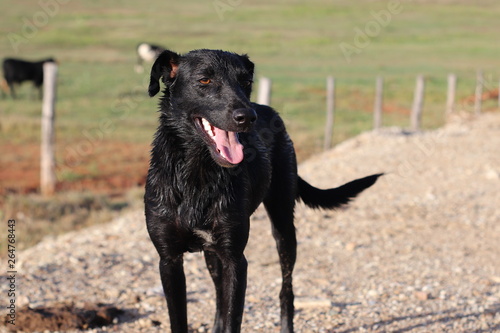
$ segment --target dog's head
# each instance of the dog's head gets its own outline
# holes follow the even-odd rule
[[[220,165],[226,167],[232,167],[240,163],[244,159],[243,147],[238,138],[238,133],[252,131],[257,115],[250,101],[250,96],[252,88],[254,65],[246,55],[240,55],[233,53],[215,50],[194,50],[182,56],[166,49],[157,59],[152,66],[149,89],[149,95],[154,97],[160,90],[160,78],[166,87],[165,94],[170,110],[189,122],[207,145],[215,161]]]

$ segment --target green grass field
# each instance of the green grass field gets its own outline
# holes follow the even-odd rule
[[[485,91],[497,89],[500,76],[500,4],[497,0],[457,1],[325,1],[224,0],[181,2],[159,1],[140,2],[129,0],[114,1],[78,0],[0,1],[0,57],[17,57],[33,60],[54,56],[59,62],[59,79],[57,113],[57,138],[59,146],[84,149],[89,140],[97,151],[101,142],[122,142],[147,145],[151,140],[157,121],[157,100],[146,96],[148,75],[134,72],[136,44],[143,41],[161,44],[180,53],[199,48],[212,48],[248,53],[257,66],[256,78],[266,76],[273,80],[272,104],[283,116],[301,159],[322,149],[325,114],[326,76],[333,75],[336,79],[336,107],[334,144],[371,128],[376,76],[383,75],[385,83],[383,125],[408,126],[416,75],[426,75],[426,91],[423,121],[425,129],[443,125],[447,75],[454,72],[458,77],[457,106],[459,110],[472,112],[472,105],[462,101],[474,94],[476,70],[481,69],[485,74]],[[0,99],[0,147],[31,145],[39,143],[41,103],[30,98],[32,87],[24,84],[18,91],[19,100]],[[24,222],[22,232],[27,246],[38,240],[42,234],[69,229],[96,219],[87,203],[88,197],[70,200],[61,193],[53,202],[61,201],[58,207],[77,207],[69,218],[42,212],[25,219],[36,221],[31,227]],[[1,201],[11,204],[0,215],[18,210],[37,211],[46,206],[45,201],[18,196]],[[21,151],[0,151],[0,159],[10,168],[16,168],[16,157]],[[60,171],[59,179],[71,181],[83,176],[70,168]],[[98,176],[100,171],[97,161],[89,161],[92,175]],[[498,109],[496,100],[485,101],[483,110]],[[70,226],[54,227],[57,220],[61,223],[69,219]],[[37,240],[29,241],[31,233],[39,235]],[[110,155],[111,164],[120,164]]]
[[[181,53],[197,48],[217,48],[249,54],[257,66],[257,76],[267,76],[273,80],[272,105],[281,112],[298,147],[303,152],[320,150],[325,116],[325,78],[331,74],[337,78],[337,109],[334,142],[338,142],[361,131],[370,129],[375,77],[381,74],[385,79],[385,106],[390,112],[384,116],[384,125],[407,125],[416,74],[424,74],[427,78],[424,126],[429,128],[442,125],[447,73],[454,72],[459,76],[458,100],[473,94],[476,69],[482,69],[486,75],[486,89],[497,89],[499,76],[500,32],[500,3],[493,0],[482,0],[469,5],[467,1],[423,1],[416,3],[408,1],[332,1],[320,0],[304,2],[224,0],[169,3],[162,1],[139,2],[128,0],[105,2],[68,0],[23,1],[3,1],[0,5],[2,16],[0,23],[0,57],[13,56],[32,59],[54,56],[60,61],[57,118],[58,139],[68,142],[79,139],[84,129],[95,130],[103,120],[113,122],[113,129],[105,132],[106,140],[122,140],[136,142],[149,142],[156,123],[156,99],[150,100],[145,94],[147,75],[134,73],[135,47],[141,41],[160,43]],[[40,103],[29,99],[31,87],[25,86],[19,91],[23,101],[0,100],[1,140],[38,141]],[[348,44],[357,50],[347,59],[340,46]],[[494,101],[485,104],[486,109],[497,107]],[[365,38],[356,37],[360,30]]]

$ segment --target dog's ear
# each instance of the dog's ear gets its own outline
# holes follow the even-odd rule
[[[156,95],[160,90],[160,85],[159,81],[161,78],[165,85],[170,80],[174,79],[177,73],[179,62],[180,56],[176,53],[168,50],[164,50],[158,57],[154,63],[151,70],[149,89],[148,87],[149,96],[152,97]]]
[[[254,71],[254,64],[249,58],[247,54],[242,54],[244,55],[240,55],[240,57],[245,66],[249,72],[253,77]]]

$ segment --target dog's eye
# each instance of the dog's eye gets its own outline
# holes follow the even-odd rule
[[[204,85],[210,84],[212,82],[211,79],[207,78],[203,78],[199,80],[200,83]]]

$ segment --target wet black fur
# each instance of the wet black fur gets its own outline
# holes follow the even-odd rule
[[[283,280],[280,296],[282,332],[293,332],[293,306],[292,273],[296,257],[296,239],[293,221],[295,201],[301,199],[311,207],[333,208],[341,206],[374,183],[380,175],[373,175],[330,190],[320,190],[308,184],[298,176],[294,149],[281,118],[272,108],[249,102],[254,66],[247,56],[227,52],[210,50],[196,50],[182,56],[167,50],[161,54],[153,65],[149,90],[151,97],[160,91],[160,79],[165,86],[160,104],[160,124],[154,139],[145,195],[145,208],[147,225],[150,236],[160,256],[160,274],[168,306],[172,332],[187,332],[186,285],[183,267],[183,252],[203,251],[207,265],[216,288],[217,306],[213,332],[239,332],[242,319],[246,284],[247,262],[243,253],[248,240],[250,216],[260,204],[264,204],[270,218],[279,254]],[[208,139],[202,135],[198,121],[201,116],[213,125],[227,131],[237,132],[244,149],[244,160],[235,166],[220,158]]]

